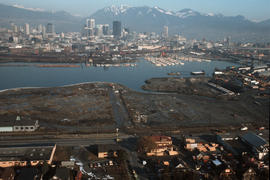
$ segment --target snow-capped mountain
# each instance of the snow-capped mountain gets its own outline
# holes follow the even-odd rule
[[[189,38],[205,38],[213,40],[222,39],[227,36],[231,36],[235,40],[256,40],[260,39],[266,40],[266,36],[270,37],[270,25],[267,26],[247,20],[244,16],[225,16],[221,14],[206,13],[202,13],[189,9],[184,9],[174,12],[158,7],[149,7],[145,6],[141,7],[130,7],[122,5],[118,7],[114,6],[109,7],[99,10],[90,16],[96,20],[96,23],[104,24],[102,23],[111,24],[115,20],[120,20],[124,26],[138,32],[156,32],[160,33],[165,25],[169,27],[169,33],[179,33]]]
[[[104,12],[109,12],[114,14],[115,15],[122,14],[126,12],[130,7],[126,5],[122,5],[118,7],[114,5],[112,5],[112,6],[104,8]]]
[[[121,20],[123,27],[128,27],[131,31],[144,32],[155,32],[159,33],[163,30],[163,26],[169,26],[169,34],[180,34],[190,38],[200,39],[205,38],[211,40],[221,40],[227,36],[231,36],[233,40],[250,41],[250,40],[257,41],[270,41],[270,19],[260,22],[251,21],[242,16],[225,16],[221,14],[206,13],[202,13],[189,9],[184,9],[174,12],[158,7],[149,7],[145,6],[141,7],[131,7],[123,5],[119,6],[112,6],[100,9],[89,17],[96,19],[96,24],[110,24],[112,27],[112,22],[116,20]],[[8,27],[11,21],[21,26],[26,23],[35,25],[42,24],[46,24],[49,22],[55,23],[56,31],[81,31],[81,29],[85,23],[86,18],[76,17],[64,11],[56,12],[49,12],[39,9],[27,8],[20,6],[11,6],[0,4],[0,27]]]

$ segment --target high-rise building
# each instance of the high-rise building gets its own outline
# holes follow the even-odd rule
[[[44,26],[42,26],[42,35],[44,39],[46,36],[46,27]]]
[[[81,31],[83,37],[87,37],[94,36],[94,29],[93,28],[89,28],[86,26],[82,29],[82,33]]]
[[[25,34],[28,35],[30,34],[30,28],[28,23],[26,23],[25,26]]]
[[[12,30],[15,34],[16,33],[18,32],[18,26],[13,23],[11,24]]]
[[[108,24],[104,24],[102,30],[103,28],[103,35],[109,35],[109,25]]]
[[[168,26],[164,26],[163,31],[163,37],[166,38],[168,37]]]
[[[95,28],[95,19],[88,19],[87,18],[86,23],[87,28]]]
[[[39,26],[38,24],[38,33],[42,33],[43,27],[41,23]]]
[[[46,29],[46,33],[49,34],[54,34],[54,25],[52,23],[48,23]]]
[[[113,34],[115,38],[120,37],[121,37],[121,22],[119,21],[113,21]]]
[[[103,34],[103,25],[99,25],[101,24],[97,25],[96,26],[95,31],[95,35],[98,36],[102,36]]]

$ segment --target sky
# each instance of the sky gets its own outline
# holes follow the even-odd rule
[[[12,5],[16,4],[21,5],[28,8],[40,8],[49,11],[58,11],[63,10],[68,12],[74,15],[87,16],[102,8],[113,5],[143,6],[148,6],[152,7],[157,6],[167,10],[177,11],[185,8],[189,8],[198,11],[202,13],[220,13],[226,16],[232,16],[241,15],[245,16],[248,20],[258,21],[270,19],[270,0],[0,0],[0,3],[5,4]]]

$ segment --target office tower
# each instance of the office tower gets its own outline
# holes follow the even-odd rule
[[[95,28],[95,19],[88,19],[87,18],[86,23],[87,28]]]
[[[42,26],[42,35],[44,39],[46,36],[46,27],[44,26]]]
[[[82,30],[82,35],[83,37],[87,37],[94,36],[95,33],[94,32],[95,29],[91,28],[89,28],[85,26]]]
[[[28,23],[26,23],[25,26],[25,34],[28,35],[30,34],[30,28]]]
[[[168,26],[164,26],[163,31],[163,37],[166,38],[168,37]]]
[[[47,24],[46,33],[50,34],[54,34],[54,25],[51,23],[49,23]]]
[[[95,31],[95,35],[98,36],[102,36],[103,34],[103,25],[97,25],[95,29],[94,27]]]
[[[38,33],[42,33],[43,27],[41,23],[39,26],[38,24]]]
[[[121,37],[121,22],[119,21],[113,21],[113,34],[115,38],[120,37]]]
[[[14,24],[10,25],[12,26],[12,29],[14,33],[17,33],[18,31],[18,26]]]
[[[109,35],[109,25],[108,24],[104,24],[102,30],[103,28],[103,35]]]

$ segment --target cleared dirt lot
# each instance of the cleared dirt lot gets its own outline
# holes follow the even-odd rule
[[[268,127],[269,123],[269,97],[258,97],[249,92],[244,93],[239,96],[229,98],[210,88],[205,85],[203,80],[197,81],[192,81],[169,79],[170,80],[163,79],[161,84],[158,79],[151,83],[151,87],[157,87],[163,83],[163,93],[152,92],[146,93],[135,92],[121,85],[109,83],[92,83],[77,85],[66,87],[9,90],[0,93],[0,117],[15,115],[27,116],[34,120],[39,120],[42,127],[59,131],[65,131],[69,130],[81,132],[94,132],[99,133],[103,131],[108,131],[115,132],[116,127],[120,127],[121,131],[125,128],[126,132],[147,131],[151,129],[175,130],[180,129],[195,129],[200,130],[203,128],[238,128],[242,126],[257,127],[263,126]],[[175,92],[169,87],[177,87]],[[150,90],[149,84],[147,89]]]
[[[0,117],[14,115],[27,116],[34,120],[36,119],[40,121],[40,124],[45,124],[47,128],[54,127],[62,128],[70,126],[71,127],[90,127],[93,125],[113,125],[114,123],[112,113],[112,106],[109,100],[108,91],[108,84],[97,84],[92,83],[88,84],[84,84],[67,87],[28,89],[11,90],[0,93]]]
[[[143,88],[151,92],[161,92],[154,94],[152,93],[148,94],[134,93],[131,95],[128,93],[123,95],[134,121],[138,121],[137,114],[146,115],[147,119],[148,120],[143,123],[152,127],[156,126],[163,127],[221,127],[228,127],[230,126],[239,127],[243,125],[258,126],[268,126],[269,122],[269,97],[260,97],[256,96],[256,92],[246,92],[240,95],[234,96],[223,95],[223,94],[209,87],[207,83],[209,79],[205,78],[155,78],[153,79],[147,80]]]

